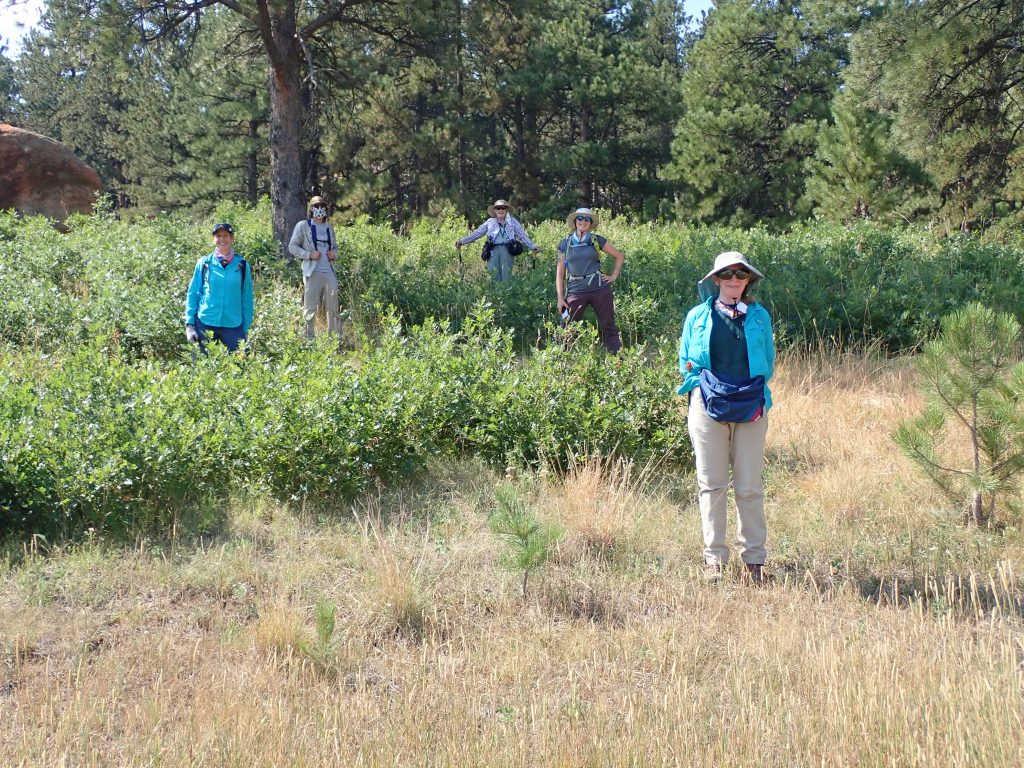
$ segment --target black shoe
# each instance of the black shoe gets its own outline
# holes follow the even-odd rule
[[[749,563],[745,564],[746,576],[753,585],[760,586],[764,584],[763,565],[761,564],[754,564]]]

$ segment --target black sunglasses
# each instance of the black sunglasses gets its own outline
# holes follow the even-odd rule
[[[739,268],[741,269],[725,269],[718,272],[716,276],[721,279],[726,280],[730,279],[734,276],[738,279],[742,281],[748,280],[751,276],[751,272],[745,269]]]
[[[507,206],[494,206],[494,210],[507,210]]]
[[[576,217],[576,221],[579,222],[585,222],[592,223],[592,218],[588,216],[582,216],[582,215]]]

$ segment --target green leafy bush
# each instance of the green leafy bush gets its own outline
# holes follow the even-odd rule
[[[482,309],[468,318],[463,334],[429,324],[404,333],[396,316],[386,316],[381,333],[348,357],[338,356],[328,341],[308,348],[297,344],[277,355],[232,356],[213,344],[209,358],[172,364],[138,360],[98,338],[57,360],[37,352],[4,352],[2,362],[11,374],[0,383],[0,484],[4,492],[0,513],[5,529],[66,534],[92,528],[119,535],[150,528],[158,531],[205,522],[189,514],[237,489],[259,490],[283,499],[312,496],[339,501],[420,469],[431,453],[476,453],[496,465],[558,463],[590,451],[677,463],[688,458],[683,426],[675,410],[670,374],[663,368],[649,367],[635,353],[617,360],[591,350],[554,349],[523,359],[516,355],[508,332],[494,326],[490,313]]]
[[[616,290],[617,314],[628,347],[613,359],[598,346],[591,320],[566,332],[553,324],[555,247],[565,230],[557,220],[529,228],[542,253],[518,258],[515,281],[492,284],[474,247],[457,253],[452,243],[467,230],[460,221],[419,222],[406,237],[364,220],[339,230],[338,272],[349,354],[339,357],[328,339],[308,346],[301,337],[301,276],[296,266],[279,259],[266,203],[254,208],[227,203],[201,224],[171,216],[124,222],[107,213],[72,218],[65,234],[42,221],[0,214],[0,360],[7,374],[0,382],[0,518],[4,530],[74,532],[91,527],[115,533],[208,525],[211,510],[234,489],[249,488],[281,497],[343,499],[421,468],[430,453],[476,454],[498,467],[520,464],[561,467],[588,455],[618,455],[642,462],[689,463],[689,447],[674,395],[676,341],[684,314],[696,301],[695,284],[721,250],[740,249],[768,275],[757,291],[772,313],[778,339],[797,344],[870,340],[894,350],[916,347],[935,333],[940,318],[972,299],[1024,314],[1024,265],[1018,250],[969,235],[937,241],[921,230],[889,231],[872,225],[800,227],[788,233],[634,224],[610,217],[601,231],[628,256]],[[183,339],[183,299],[196,260],[209,249],[212,221],[229,220],[237,227],[236,247],[252,265],[256,291],[256,318],[245,358],[226,354],[218,347],[195,364]]]

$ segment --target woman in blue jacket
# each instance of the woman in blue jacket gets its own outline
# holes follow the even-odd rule
[[[213,228],[215,250],[199,259],[196,264],[186,297],[185,315],[186,337],[189,342],[198,343],[205,354],[204,342],[207,331],[229,350],[235,351],[241,342],[246,340],[253,319],[254,299],[251,269],[245,260],[233,250],[234,230],[230,224],[220,223]]]
[[[767,415],[772,403],[768,382],[774,371],[774,342],[769,312],[751,298],[751,287],[764,276],[741,253],[733,251],[719,254],[711,271],[697,284],[702,301],[689,311],[682,329],[679,363],[684,382],[676,392],[689,395],[688,428],[695,454],[704,545],[705,577],[710,584],[719,581],[730,554],[726,543],[727,495],[731,472],[737,507],[737,538],[747,575],[756,584],[762,583],[762,567],[767,557],[763,473]]]

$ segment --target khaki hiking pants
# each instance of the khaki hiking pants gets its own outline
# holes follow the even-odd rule
[[[340,314],[337,276],[332,272],[315,271],[307,277],[304,277],[304,291],[303,302],[305,322],[305,335],[307,339],[313,339],[315,335],[315,316],[322,303],[325,309],[328,325],[328,332],[340,335]]]
[[[698,485],[698,500],[704,539],[704,559],[707,564],[727,565],[730,550],[726,543],[727,499],[731,471],[737,510],[737,540],[742,561],[748,564],[764,564],[767,556],[767,533],[763,486],[764,449],[767,430],[767,414],[753,423],[720,423],[707,416],[699,386],[691,391],[688,415],[688,430],[695,453]]]

